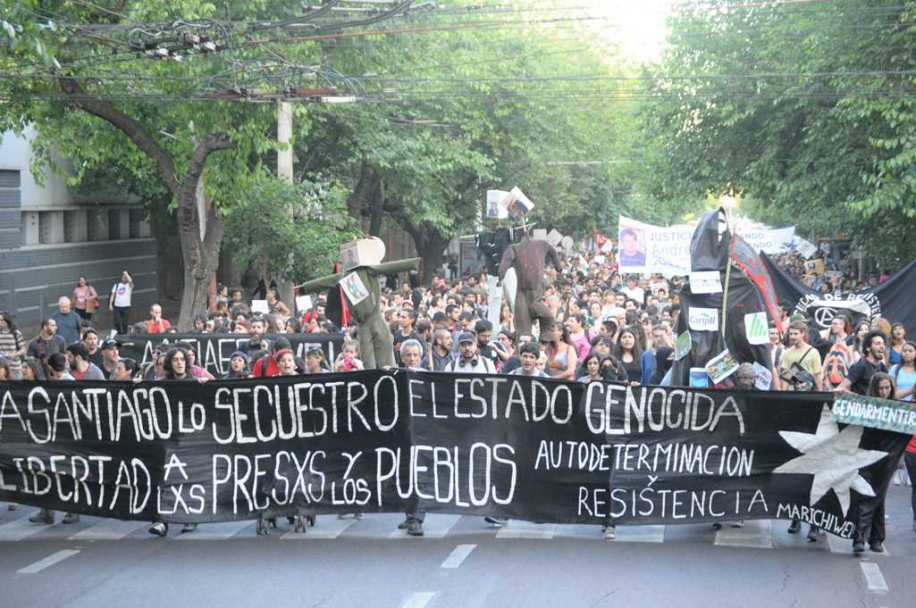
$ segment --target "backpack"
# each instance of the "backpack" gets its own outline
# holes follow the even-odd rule
[[[830,384],[835,387],[840,385],[846,379],[849,369],[848,350],[845,344],[837,343],[831,347],[826,356],[824,363],[825,377]]]

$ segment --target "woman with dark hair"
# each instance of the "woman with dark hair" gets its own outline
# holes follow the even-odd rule
[[[565,322],[569,337],[569,342],[576,348],[578,361],[584,361],[584,359],[591,349],[590,337],[586,322],[585,314],[581,314],[570,315]]]
[[[587,384],[593,381],[605,381],[602,375],[601,364],[606,357],[594,352],[590,352],[584,359],[580,367],[579,375],[576,382]]]
[[[9,312],[0,312],[0,358],[7,358],[10,376],[9,379],[16,380],[21,379],[21,359],[26,353],[28,348],[28,344],[18,330]]]
[[[207,318],[203,315],[196,315],[193,321],[193,328],[188,332],[191,333],[197,334],[200,333],[205,333]]]
[[[556,322],[551,332],[551,340],[540,342],[547,358],[547,366],[549,375],[554,378],[568,380],[574,380],[578,361],[578,354],[574,346],[569,343],[568,330],[562,325]]]
[[[884,552],[883,543],[886,537],[885,522],[885,495],[871,497],[861,496],[858,504],[857,515],[857,524],[853,541],[853,554],[858,555],[864,553],[866,538],[871,551],[878,553]],[[896,391],[894,378],[887,373],[879,372],[873,375],[868,387],[867,396],[883,399],[893,399]]]
[[[86,277],[80,275],[76,286],[72,293],[72,297],[73,307],[76,313],[85,321],[91,321],[94,313],[99,308],[99,296],[95,288],[88,284]]]
[[[4,382],[13,381],[11,367],[8,359],[4,358],[0,358],[0,381]]]
[[[916,392],[916,342],[910,341],[906,341],[901,348],[901,359],[899,363],[895,365],[890,369],[889,374],[894,378],[896,386],[895,399],[903,401],[914,401],[914,392]]]
[[[890,341],[888,345],[888,349],[889,365],[895,365],[901,362],[902,348],[906,341],[906,331],[905,326],[901,323],[897,322],[892,324],[890,334]]]
[[[625,371],[632,385],[638,385],[638,380],[641,376],[641,353],[636,332],[632,328],[628,327],[621,330],[618,341],[613,353],[614,357],[619,361]]]
[[[32,358],[27,358],[22,365],[22,372],[23,380],[29,382],[43,381],[47,379],[47,377],[44,366],[39,360]]]

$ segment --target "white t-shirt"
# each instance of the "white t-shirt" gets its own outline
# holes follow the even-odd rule
[[[119,283],[112,287],[112,292],[114,295],[114,307],[127,307],[131,306],[131,296],[133,285],[129,283]]]

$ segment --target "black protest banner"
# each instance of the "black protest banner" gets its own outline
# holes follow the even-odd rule
[[[670,524],[736,519],[798,517],[848,539],[853,534],[859,502],[883,494],[909,436],[834,422],[831,394],[707,391],[594,383],[587,385],[517,377],[373,371],[280,379],[198,383],[7,383],[0,388],[0,500],[123,519],[207,522],[295,514],[346,512],[400,512],[417,508],[446,513],[492,515],[541,522],[571,523]]]
[[[806,315],[820,329],[828,328],[834,316],[841,313],[855,324],[863,319],[871,321],[880,316],[891,322],[902,322],[909,333],[916,332],[916,308],[912,305],[916,297],[916,259],[897,272],[887,281],[873,288],[857,292],[820,294],[804,285],[765,254],[761,254],[761,258],[773,280],[774,287],[780,301],[792,307],[792,311]]]
[[[199,364],[216,377],[223,376],[227,373],[231,354],[250,341],[249,336],[244,334],[230,334],[169,333],[165,334],[121,336],[122,345],[119,351],[122,357],[130,357],[142,363],[151,361],[153,352],[158,349],[165,350],[177,343],[189,344],[197,351],[199,359]],[[297,356],[302,358],[308,348],[315,346],[322,348],[328,361],[332,363],[339,352],[344,338],[338,334],[268,334],[264,338],[272,342],[281,337],[288,340]]]

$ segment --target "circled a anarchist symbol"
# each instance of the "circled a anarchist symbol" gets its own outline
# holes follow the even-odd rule
[[[820,326],[825,328],[830,326],[830,324],[836,314],[836,309],[828,307],[820,307],[814,311],[814,319]]]

